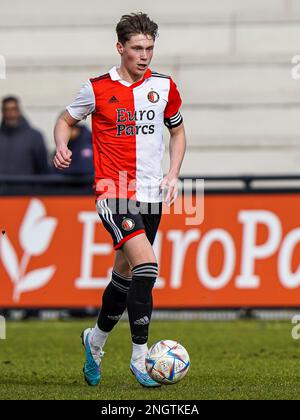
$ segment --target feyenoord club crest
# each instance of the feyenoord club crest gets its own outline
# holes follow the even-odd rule
[[[133,229],[135,227],[135,223],[134,220],[127,218],[122,221],[122,227],[125,231],[129,231]]]
[[[159,97],[160,98],[158,93],[154,91],[150,91],[148,94],[148,96],[147,96],[149,101],[152,103],[157,103],[159,101]]]

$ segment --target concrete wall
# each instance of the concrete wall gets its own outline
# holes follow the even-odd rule
[[[300,126],[298,117],[300,109],[300,80],[296,81],[291,78],[291,57],[300,53],[300,2],[296,0],[223,0],[151,1],[115,1],[105,2],[93,0],[40,2],[36,0],[20,1],[7,2],[1,7],[0,24],[0,55],[4,55],[7,66],[7,79],[0,81],[0,95],[15,94],[21,97],[26,114],[35,127],[39,127],[45,135],[49,149],[53,148],[52,130],[56,117],[73,98],[83,82],[89,78],[105,72],[120,59],[115,51],[115,25],[122,13],[144,10],[160,23],[160,36],[157,42],[154,61],[151,67],[157,71],[172,74],[181,92],[184,104],[182,110],[185,119],[188,142],[187,156],[183,166],[183,173],[209,174],[274,173],[298,172],[300,168],[299,159]],[[166,155],[165,164],[166,170],[168,165]]]

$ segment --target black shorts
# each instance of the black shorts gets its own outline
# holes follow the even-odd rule
[[[144,232],[152,246],[160,223],[162,211],[162,203],[147,203],[121,198],[109,198],[101,200],[102,199],[97,200],[96,205],[98,213],[106,230],[109,232],[113,239],[114,250],[121,249],[125,242],[131,238]]]

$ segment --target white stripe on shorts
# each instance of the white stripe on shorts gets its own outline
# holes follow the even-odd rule
[[[124,239],[123,238],[122,232],[121,231],[117,225],[115,223],[113,219],[113,215],[111,210],[108,205],[107,200],[106,198],[104,202],[104,207],[106,207],[106,210],[107,208],[109,214],[108,214],[110,218],[112,224],[114,225],[120,236],[120,240]]]
[[[107,209],[104,204],[105,204],[105,200],[98,200],[97,204],[98,203],[101,209],[102,216],[105,221],[110,225],[114,232],[118,241],[120,241],[122,238],[122,234],[120,238],[120,235],[115,224],[112,223],[109,217],[109,215]]]

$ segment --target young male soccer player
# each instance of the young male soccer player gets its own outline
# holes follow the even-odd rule
[[[96,207],[103,224],[112,237],[116,254],[111,280],[103,294],[101,310],[96,326],[85,330],[82,335],[86,353],[86,361],[84,367],[84,377],[89,385],[98,385],[100,381],[101,360],[103,356],[103,348],[109,333],[118,322],[127,307],[133,345],[130,368],[138,382],[145,387],[160,386],[149,377],[145,369],[145,358],[147,351],[148,330],[152,312],[152,290],[158,274],[158,264],[152,247],[161,217],[163,188],[169,189],[164,201],[170,206],[175,202],[177,191],[176,184],[185,151],[186,143],[183,121],[180,111],[181,99],[175,84],[171,77],[151,71],[149,67],[152,57],[158,26],[144,12],[122,16],[116,28],[118,39],[116,46],[121,58],[120,67],[114,67],[106,74],[88,81],[81,89],[76,99],[67,108],[55,127],[56,154],[53,161],[55,166],[60,169],[68,168],[71,163],[71,153],[67,146],[70,137],[71,127],[92,113],[92,127],[95,173]],[[170,132],[170,170],[163,179],[161,163],[163,155],[163,127],[165,123]]]

